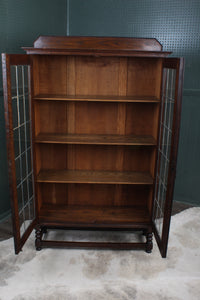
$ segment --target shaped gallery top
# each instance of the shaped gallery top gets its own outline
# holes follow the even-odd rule
[[[66,55],[82,55],[105,56],[128,56],[151,57],[164,57],[168,56],[172,52],[166,52],[162,51],[162,46],[156,39],[146,38],[136,38],[114,37],[99,37],[57,36],[39,36],[34,43],[34,47],[23,47],[27,54],[31,54]]]

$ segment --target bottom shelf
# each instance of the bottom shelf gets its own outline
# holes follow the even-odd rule
[[[39,218],[39,223],[54,226],[79,227],[105,228],[107,227],[118,228],[139,228],[142,224],[146,226],[151,223],[151,217],[147,209],[143,207],[83,207],[69,206],[71,207],[61,206],[45,205],[40,209]]]

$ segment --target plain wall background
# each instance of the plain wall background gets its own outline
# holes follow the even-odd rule
[[[173,51],[173,56],[185,56],[185,75],[183,95],[182,115],[178,159],[177,174],[175,187],[174,200],[200,206],[199,188],[200,182],[200,1],[198,0],[127,0],[89,0],[85,1],[79,0],[68,0],[68,29],[69,35],[110,36],[142,37],[157,38],[163,46],[163,50],[169,51]]]
[[[61,0],[57,1],[53,0],[20,0],[16,1],[8,0],[0,0],[0,52],[15,53],[25,53],[21,48],[23,46],[32,46],[35,39],[40,35],[65,35],[66,33],[67,4],[66,0]],[[8,177],[7,162],[4,118],[4,109],[2,93],[2,81],[1,62],[0,65],[0,220],[9,214],[10,210],[10,204],[8,182]]]
[[[181,128],[177,172],[174,199],[183,202],[200,205],[198,186],[200,182],[200,100],[200,0],[151,0],[81,0],[61,0],[57,1],[49,0],[20,0],[16,1],[6,0],[1,0],[0,5],[0,52],[15,53],[23,52],[20,46],[32,46],[35,39],[40,35],[61,35],[110,36],[143,37],[157,38],[163,45],[164,50],[173,51],[173,56],[184,56],[186,61]],[[2,87],[1,70],[0,72],[0,186],[0,219],[7,215],[10,209],[6,158],[5,131],[3,111]]]

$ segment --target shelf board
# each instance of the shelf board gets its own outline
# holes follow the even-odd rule
[[[155,146],[156,144],[156,140],[151,136],[143,136],[125,135],[127,136],[121,135],[106,135],[98,134],[100,135],[80,134],[66,134],[46,133],[41,133],[36,136],[35,141],[37,143],[70,144],[78,144],[105,145],[127,145],[138,146],[142,145],[151,146]]]
[[[120,225],[130,227],[131,225],[136,227],[138,223],[146,223],[146,224],[151,222],[150,215],[147,208],[135,206],[136,207],[85,207],[69,206],[47,205],[43,205],[40,211],[39,216],[39,220],[43,223],[47,223],[52,224],[60,223],[66,226],[75,226],[96,227],[107,227],[111,226],[116,227]]]
[[[149,185],[153,185],[153,179],[149,173],[145,172],[125,172],[103,171],[93,171],[83,170],[85,171],[79,170],[41,170],[37,177],[37,182],[54,183],[75,183],[98,184],[126,184]]]
[[[94,102],[126,102],[153,103],[157,103],[160,101],[157,97],[151,96],[107,96],[101,95],[103,96],[97,95],[86,95],[88,96],[82,95],[72,95],[74,96],[68,95],[48,95],[40,94],[42,95],[37,95],[32,98],[35,100],[54,101],[75,101]]]

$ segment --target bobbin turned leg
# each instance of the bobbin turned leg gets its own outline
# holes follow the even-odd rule
[[[46,226],[42,226],[41,231],[42,229],[42,234],[46,234],[47,232],[47,227]]]
[[[146,236],[147,232],[147,230],[145,229],[143,229],[142,234],[144,236]]]
[[[42,248],[41,244],[42,232],[42,227],[39,225],[38,225],[35,230],[35,246],[37,251],[40,251]]]
[[[151,253],[152,252],[153,244],[152,239],[153,235],[152,232],[147,232],[146,235],[146,251],[147,253]]]

